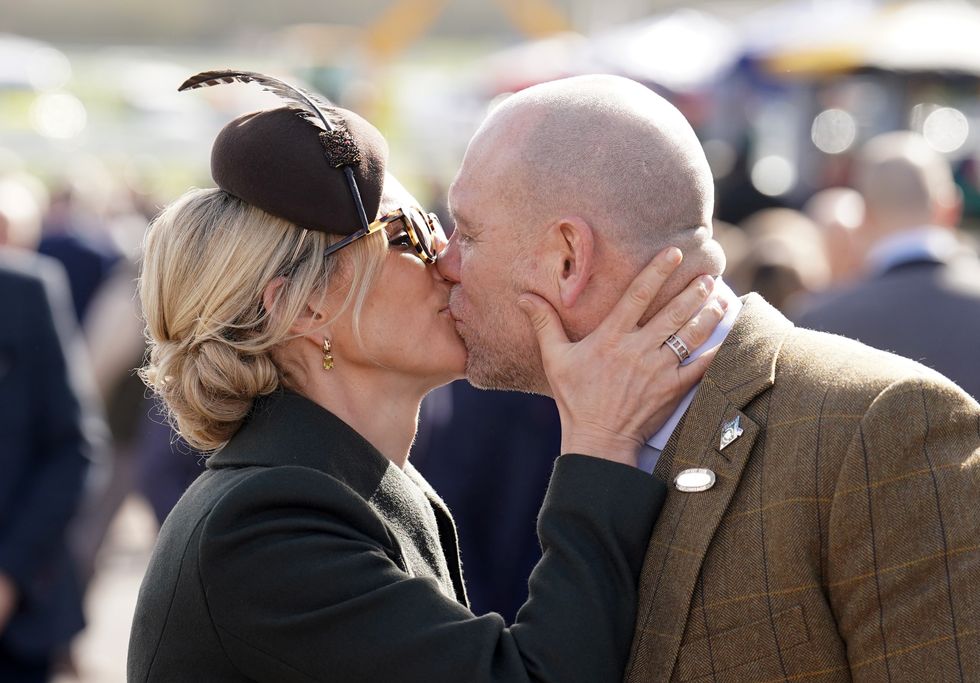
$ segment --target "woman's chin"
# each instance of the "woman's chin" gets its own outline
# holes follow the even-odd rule
[[[466,360],[466,356],[464,352],[459,358],[446,358],[446,363],[438,370],[433,371],[429,378],[431,381],[431,386],[430,390],[450,383],[457,380],[465,378]]]
[[[466,363],[466,359],[464,355],[462,362],[453,363],[452,366],[448,366],[444,375],[443,380],[440,385],[450,383],[450,382],[465,378]]]

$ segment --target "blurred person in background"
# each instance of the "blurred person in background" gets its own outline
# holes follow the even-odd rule
[[[712,219],[712,227],[714,239],[721,245],[726,257],[726,262],[724,274],[726,280],[730,283],[732,273],[738,270],[743,260],[747,258],[749,249],[749,240],[744,231],[738,226],[716,219]]]
[[[804,205],[803,212],[819,229],[829,270],[829,280],[826,287],[838,287],[850,282],[859,277],[862,265],[864,247],[861,243],[859,229],[864,217],[864,203],[860,193],[849,187],[833,187],[816,192]]]
[[[799,298],[807,294],[823,290],[829,282],[830,273],[820,232],[812,221],[799,211],[785,208],[772,208],[759,211],[746,218],[741,224],[747,242],[743,257],[726,270],[726,276],[734,290],[741,293],[756,292],[783,313],[792,309]]]
[[[638,613],[626,683],[692,680],[980,681],[980,548],[980,510],[976,504],[980,483],[980,405],[947,379],[919,364],[837,336],[797,328],[756,293],[737,299],[719,278],[726,261],[711,232],[713,185],[709,166],[693,130],[672,105],[635,82],[605,75],[557,80],[521,91],[494,108],[472,139],[449,197],[457,229],[436,265],[454,285],[449,305],[468,350],[467,377],[478,386],[538,391],[549,386],[534,347],[560,324],[573,339],[590,334],[650,255],[667,243],[681,245],[685,260],[646,311],[655,314],[661,301],[701,273],[729,303],[728,312],[704,348],[679,348],[682,358],[718,349],[707,373],[640,455],[639,466],[672,485],[650,539],[640,583]],[[530,326],[519,317],[520,292],[531,309]]]
[[[35,251],[41,238],[42,219],[46,197],[39,181],[32,177],[19,174],[0,174],[0,246],[28,251]]]
[[[864,278],[858,283],[813,299],[796,318],[800,325],[857,339],[867,344],[918,360],[951,378],[976,398],[980,398],[980,261],[974,251],[964,245],[958,233],[961,210],[960,196],[947,161],[914,132],[893,132],[869,140],[859,155],[854,182],[865,203],[865,216],[859,230],[860,240],[867,245],[863,265]]]
[[[142,418],[129,446],[134,450],[135,463],[132,482],[135,489],[150,506],[158,526],[162,526],[167,516],[187,489],[199,475],[206,470],[206,455],[193,448],[175,431],[166,419],[166,410],[156,399],[140,396],[140,407]]]
[[[467,354],[448,312],[449,285],[433,264],[445,240],[440,227],[386,171],[387,144],[375,128],[352,112],[306,106],[321,128],[289,107],[247,114],[224,127],[212,149],[212,173],[219,188],[190,191],[160,214],[148,232],[140,291],[151,346],[145,380],[163,398],[187,442],[211,452],[207,468],[166,519],[141,589],[130,642],[128,676],[131,681],[219,680],[264,681],[612,681],[620,678],[635,610],[635,583],[645,539],[664,489],[634,467],[639,446],[699,376],[708,359],[682,368],[663,342],[674,329],[693,344],[703,343],[721,315],[714,307],[690,320],[708,293],[691,286],[641,329],[635,316],[677,264],[676,251],[664,250],[642,274],[601,332],[578,344],[554,343],[542,347],[550,377],[555,372],[562,419],[562,450],[539,522],[545,553],[532,578],[530,597],[511,629],[496,615],[476,616],[468,609],[453,522],[444,504],[407,460],[422,398],[430,390],[462,375]]]
[[[128,320],[106,315],[105,288],[117,274],[130,280],[123,284],[125,303],[132,310],[135,292],[133,275],[125,275],[125,257],[113,240],[103,213],[94,209],[96,192],[89,186],[67,176],[52,188],[50,202],[44,214],[38,252],[60,262],[67,276],[76,320],[84,336],[97,391],[106,410],[111,437],[104,453],[93,462],[78,511],[69,531],[70,543],[83,586],[87,587],[94,572],[96,557],[111,522],[130,486],[119,483],[126,479],[128,470],[119,458],[120,410],[129,411],[140,404],[128,399],[119,402],[114,391],[120,372],[131,372],[141,355],[133,356],[128,352],[133,343],[142,348],[138,316]],[[95,320],[89,320],[93,304],[97,304]]]
[[[751,215],[766,209],[784,207],[784,202],[779,198],[764,194],[757,188],[751,177],[752,149],[756,142],[751,134],[746,131],[740,136],[735,148],[735,159],[728,173],[716,181],[716,198],[715,217],[730,224],[739,225]]]
[[[90,303],[101,286],[105,282],[122,256],[106,232],[98,217],[92,216],[82,210],[77,190],[67,184],[52,192],[50,204],[44,217],[41,240],[37,251],[61,261],[67,273],[77,319],[80,323],[84,321]]]
[[[76,569],[67,552],[67,529],[81,495],[89,460],[106,440],[96,392],[75,319],[66,278],[59,263],[23,248],[34,240],[25,237],[30,229],[19,223],[26,214],[23,206],[7,204],[12,199],[0,180],[0,299],[5,319],[0,328],[0,480],[0,679],[6,683],[24,683],[48,681],[54,661],[66,651],[69,641],[83,626],[81,595]]]
[[[199,456],[172,432],[159,405],[149,396],[136,370],[144,360],[146,345],[137,299],[137,262],[140,244],[155,208],[151,199],[134,193],[117,191],[110,211],[102,217],[105,231],[119,257],[90,297],[83,328],[112,436],[111,460],[94,472],[72,531],[73,543],[85,584],[96,573],[98,556],[112,523],[128,496],[137,491],[148,501],[159,524],[195,477],[203,471]]]

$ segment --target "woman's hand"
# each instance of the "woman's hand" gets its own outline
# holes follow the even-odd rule
[[[709,276],[699,276],[641,327],[637,325],[665,282],[682,260],[681,251],[672,247],[661,252],[640,273],[600,325],[580,342],[569,342],[557,314],[544,298],[524,293],[519,305],[529,317],[537,335],[544,368],[563,423],[561,452],[591,455],[636,466],[638,450],[669,418],[682,398],[702,378],[717,349],[712,349],[686,365],[681,366],[678,355],[663,343],[674,333],[691,351],[705,342],[724,315],[727,303],[709,299],[715,280]]]

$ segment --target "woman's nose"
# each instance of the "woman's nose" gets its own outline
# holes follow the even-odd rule
[[[446,247],[448,243],[448,239],[442,229],[437,229],[432,232],[432,241],[436,252],[442,252]]]

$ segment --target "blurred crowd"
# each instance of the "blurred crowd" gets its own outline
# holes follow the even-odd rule
[[[701,134],[716,177],[717,219],[713,228],[729,259],[723,278],[738,293],[756,291],[800,325],[849,336],[917,360],[945,374],[980,400],[980,260],[973,225],[980,208],[976,161],[980,148],[977,135],[957,132],[966,118],[956,109],[935,104],[951,90],[976,103],[977,76],[926,72],[898,75],[879,66],[776,87],[763,79],[760,64],[773,65],[771,52],[763,60],[743,59],[733,77],[697,90],[644,80],[677,103]],[[0,335],[0,681],[45,680],[52,665],[71,671],[70,642],[83,626],[82,596],[99,569],[98,556],[111,523],[128,496],[143,497],[160,523],[206,462],[174,433],[136,374],[144,355],[143,327],[135,296],[140,244],[145,230],[165,199],[142,193],[120,180],[94,191],[84,178],[0,165],[0,296],[5,310]],[[474,612],[498,611],[510,620],[526,598],[528,574],[540,555],[534,524],[559,443],[558,416],[551,401],[539,397],[478,391],[461,381],[433,392],[424,404],[412,460],[453,509],[462,539],[461,551]],[[443,214],[447,177],[426,177],[414,189]],[[560,73],[543,73],[483,91],[484,104],[498,94]],[[429,130],[423,144],[438,146]]]
[[[37,178],[19,171],[0,177],[0,294],[9,313],[0,333],[0,388],[3,483],[0,497],[0,680],[29,680],[55,663],[70,668],[69,641],[82,626],[81,599],[95,572],[97,555],[110,525],[127,496],[136,492],[150,503],[160,522],[202,467],[200,459],[177,439],[148,397],[134,369],[140,366],[144,351],[142,324],[134,297],[139,243],[156,205],[128,192],[95,201],[70,183],[47,187]]]

